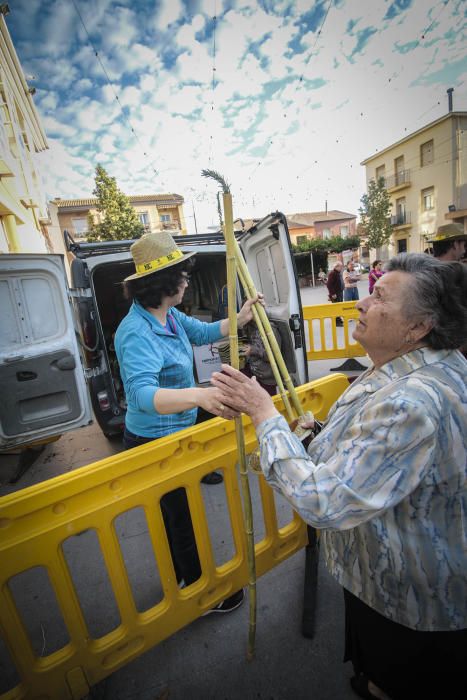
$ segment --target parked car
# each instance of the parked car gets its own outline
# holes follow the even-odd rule
[[[0,256],[0,300],[4,317],[0,333],[0,380],[5,391],[0,406],[0,444],[4,449],[30,444],[90,423],[94,416],[105,435],[110,437],[122,432],[126,403],[114,346],[114,333],[130,306],[123,293],[122,280],[135,270],[130,251],[131,240],[94,243],[77,243],[66,234],[66,245],[73,258],[71,265],[71,287],[67,285],[63,257],[58,255],[13,254]],[[268,216],[237,237],[256,287],[264,294],[270,317],[280,330],[283,356],[294,383],[298,385],[308,380],[307,364],[300,293],[285,216],[278,212]],[[225,246],[222,233],[176,237],[177,244],[185,251],[193,250],[197,252],[190,288],[183,300],[182,310],[202,320],[211,321],[219,318],[219,294],[226,281]],[[195,375],[201,385],[209,383],[202,356],[196,353]]]

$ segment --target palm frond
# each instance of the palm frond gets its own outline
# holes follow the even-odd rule
[[[230,185],[226,181],[221,174],[216,171],[209,169],[203,169],[200,174],[204,177],[213,179],[221,186],[223,193],[230,193]]]

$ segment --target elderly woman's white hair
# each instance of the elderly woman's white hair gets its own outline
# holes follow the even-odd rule
[[[433,349],[459,348],[467,343],[467,266],[458,262],[442,262],[426,254],[400,254],[390,260],[384,268],[388,271],[401,271],[411,274],[411,293],[406,305],[407,310],[406,317],[418,320],[430,318],[434,326],[423,340]]]

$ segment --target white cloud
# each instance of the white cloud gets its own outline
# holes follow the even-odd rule
[[[73,86],[75,90],[79,92],[81,91],[85,91],[89,90],[93,87],[93,83],[90,79],[86,78],[81,78],[83,79],[78,80]]]
[[[77,130],[74,126],[70,126],[57,120],[52,116],[48,115],[43,118],[43,125],[47,133],[55,137],[71,138],[77,135]]]
[[[50,91],[44,94],[43,96],[40,92],[37,99],[40,110],[46,112],[55,110],[58,104],[59,96],[57,93],[51,92]]]
[[[159,30],[165,31],[167,27],[178,20],[184,11],[184,9],[181,0],[170,0],[170,2],[160,3],[160,8],[154,20],[155,27]]]

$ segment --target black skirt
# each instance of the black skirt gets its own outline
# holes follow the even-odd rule
[[[447,700],[451,698],[464,697],[467,686],[467,629],[447,632],[429,632],[413,630],[390,620],[372,609],[344,588],[345,610],[345,644],[344,661],[352,661],[356,675],[362,673],[394,700]]]

